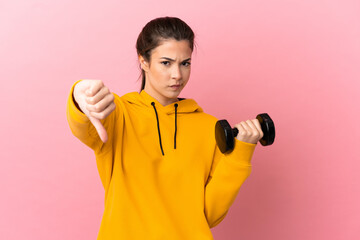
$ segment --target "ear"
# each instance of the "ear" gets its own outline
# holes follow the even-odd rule
[[[149,67],[148,62],[142,57],[144,56],[139,55],[139,61],[142,69],[146,72],[148,71]]]

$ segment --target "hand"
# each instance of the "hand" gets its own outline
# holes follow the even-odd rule
[[[97,131],[101,140],[105,143],[108,138],[106,130],[99,119],[104,119],[115,109],[114,96],[104,84],[101,80],[96,80],[84,79],[77,83],[74,88],[74,98],[82,112],[87,116]]]
[[[256,144],[264,135],[261,129],[261,126],[257,118],[252,120],[249,120],[240,122],[240,123],[235,125],[235,126],[239,131],[239,132],[236,138],[241,141],[249,143]]]

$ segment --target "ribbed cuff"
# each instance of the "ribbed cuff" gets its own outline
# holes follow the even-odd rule
[[[224,155],[224,159],[231,164],[239,166],[239,165],[244,166],[251,166],[251,160],[254,152],[257,145],[257,143],[255,144],[245,142],[241,141],[234,137],[235,141],[234,148],[232,152]]]

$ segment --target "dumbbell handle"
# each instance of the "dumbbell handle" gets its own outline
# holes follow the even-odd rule
[[[237,137],[237,136],[239,132],[238,128],[232,128],[233,136],[236,137]]]

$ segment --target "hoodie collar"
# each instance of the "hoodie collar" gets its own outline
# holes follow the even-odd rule
[[[201,107],[197,104],[195,100],[191,99],[181,98],[177,98],[180,100],[178,101],[170,104],[166,106],[164,106],[158,101],[153,97],[143,90],[142,90],[139,95],[143,103],[147,106],[152,107],[151,103],[154,102],[157,110],[158,110],[169,115],[175,113],[175,106],[176,102],[178,104],[177,113],[203,112],[201,111],[203,111]]]
[[[177,114],[199,112],[203,112],[203,109],[193,99],[179,98],[178,97],[179,101],[170,104],[166,106],[164,106],[158,101],[153,97],[143,90],[142,89],[140,93],[134,92],[124,95],[125,100],[131,103],[144,106],[144,107],[148,107],[152,108],[154,112],[154,116],[157,120],[157,125],[159,140],[159,144],[162,155],[165,155],[162,145],[161,138],[160,123],[159,118],[162,117],[158,115],[158,111],[164,113],[168,115],[175,114],[175,121],[174,126],[175,124],[174,141],[174,149],[176,149],[176,145],[177,123]]]

